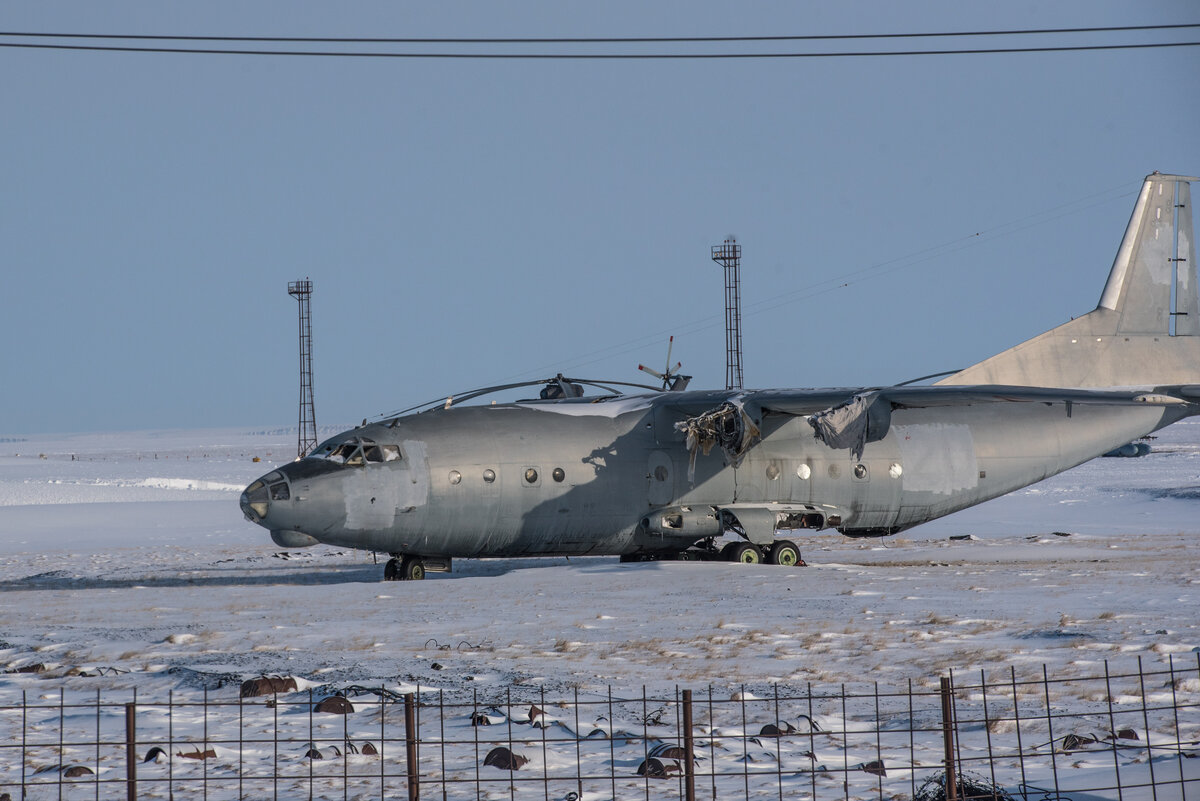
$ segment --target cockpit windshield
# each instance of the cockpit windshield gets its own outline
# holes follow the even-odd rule
[[[378,444],[368,439],[355,437],[340,443],[328,443],[313,453],[309,457],[324,459],[333,463],[351,466],[361,466],[367,463],[381,463],[401,460],[401,454],[398,446],[391,444]]]

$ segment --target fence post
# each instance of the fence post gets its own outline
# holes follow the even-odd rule
[[[406,746],[406,764],[408,797],[409,801],[419,801],[419,787],[416,740],[417,734],[415,730],[414,697],[413,693],[406,693],[404,697],[405,711]]]
[[[940,680],[942,715],[942,723],[944,742],[945,776],[945,793],[946,801],[956,801],[957,793],[954,758],[954,738],[952,684],[950,678],[941,676]]]
[[[684,757],[685,797],[686,801],[695,801],[694,753],[692,691],[685,688],[682,692],[684,734],[683,738],[684,750]]]
[[[136,767],[137,763],[136,748],[136,703],[126,703],[125,711],[127,776],[126,780],[128,801],[136,801],[137,796],[136,783]]]

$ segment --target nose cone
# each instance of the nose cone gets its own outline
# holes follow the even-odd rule
[[[267,520],[272,502],[285,501],[291,498],[288,481],[280,471],[273,471],[250,484],[241,495],[240,506],[247,519],[267,528],[273,528]]]

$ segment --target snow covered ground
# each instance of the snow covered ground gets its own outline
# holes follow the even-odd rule
[[[1118,672],[1182,663],[1195,668],[1200,642],[1200,573],[1195,556],[1200,529],[1200,423],[1184,422],[1161,432],[1149,457],[1100,459],[1030,488],[891,538],[863,541],[823,532],[798,540],[808,567],[790,569],[722,563],[619,563],[616,558],[457,560],[454,574],[431,574],[425,582],[383,583],[372,554],[328,547],[284,551],[240,515],[237,496],[245,485],[294,453],[294,432],[174,431],[0,438],[0,671],[43,665],[41,673],[0,673],[0,704],[66,691],[124,693],[156,698],[268,673],[296,676],[315,685],[421,686],[469,700],[471,691],[533,693],[564,700],[577,690],[594,698],[612,688],[619,694],[713,688],[723,699],[743,687],[762,696],[817,685],[935,686],[940,675],[1016,671],[1057,676],[1103,673],[1105,660]],[[1200,701],[1200,684],[1178,687],[1181,702]]]

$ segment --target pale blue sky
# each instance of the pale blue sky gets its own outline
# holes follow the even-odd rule
[[[638,362],[661,366],[669,333],[695,388],[724,386],[723,277],[708,250],[732,232],[743,245],[745,383],[751,387],[879,384],[965,366],[1095,307],[1143,176],[1153,170],[1200,173],[1200,47],[1083,53],[752,61],[438,61],[93,53],[0,49],[0,239],[4,266],[0,283],[0,436],[59,431],[295,425],[298,388],[295,302],[285,293],[288,280],[312,277],[317,423],[350,423],[461,389],[555,373],[638,381]],[[1200,8],[1190,2],[1050,3],[357,3],[0,3],[5,31],[307,36],[645,36],[881,33],[1200,22]],[[1194,31],[1090,37],[1089,42],[1197,40]]]

